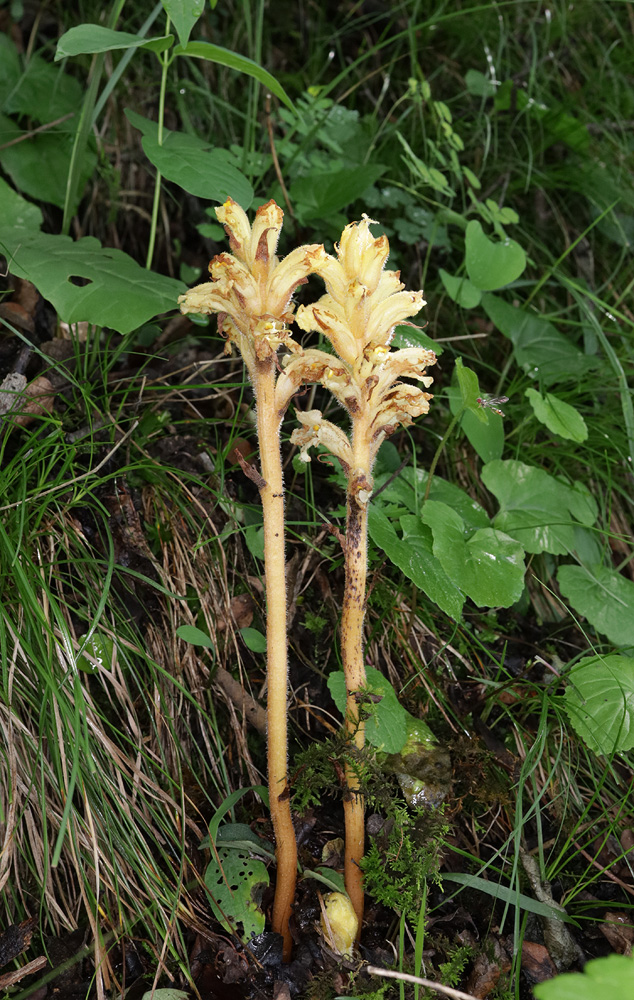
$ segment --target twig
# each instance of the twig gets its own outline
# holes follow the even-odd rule
[[[37,134],[52,128],[57,125],[62,123],[68,119],[74,117],[75,112],[71,112],[51,122],[42,125],[34,129],[30,130],[11,140],[3,144],[0,144],[0,151],[17,144],[28,139]]]
[[[379,967],[370,966],[366,966],[366,970],[369,974],[383,977],[392,978],[424,986],[442,993],[457,1000],[478,1000],[473,995],[435,982],[427,979],[396,971],[383,969]]]

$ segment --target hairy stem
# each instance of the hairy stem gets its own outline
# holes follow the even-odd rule
[[[292,946],[289,923],[295,892],[297,865],[297,848],[290,807],[290,796],[287,781],[287,691],[288,677],[286,624],[287,616],[284,541],[284,513],[283,482],[279,433],[282,419],[275,406],[275,360],[270,358],[263,361],[255,361],[251,374],[256,398],[257,422],[262,479],[260,492],[263,510],[265,578],[267,610],[266,630],[267,640],[267,686],[268,776],[271,814],[276,844],[277,876],[273,913],[273,930],[282,935],[284,942],[283,954],[285,962],[290,959]]]
[[[365,610],[367,564],[367,507],[371,488],[370,463],[365,434],[354,422],[353,431],[353,447],[354,465],[349,475],[347,495],[347,522],[345,556],[345,588],[342,611],[341,630],[342,658],[347,690],[346,729],[356,748],[362,751],[365,741],[365,729],[356,695],[366,682],[363,629]],[[358,938],[361,932],[364,907],[363,877],[359,865],[364,853],[364,800],[359,791],[359,775],[352,763],[347,763],[345,768],[347,786],[344,802],[345,838],[345,885],[358,918]]]

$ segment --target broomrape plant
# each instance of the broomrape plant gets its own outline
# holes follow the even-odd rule
[[[289,921],[296,883],[297,849],[290,808],[290,794],[287,783],[287,654],[286,621],[287,608],[285,572],[283,484],[279,431],[290,395],[283,406],[276,397],[277,351],[282,344],[293,353],[302,350],[291,338],[288,327],[294,312],[290,297],[313,269],[313,258],[324,249],[316,245],[299,247],[280,262],[276,255],[284,212],[272,201],[258,209],[252,228],[243,209],[231,198],[215,212],[229,235],[231,254],[220,253],[209,264],[212,281],[192,288],[178,300],[182,313],[217,313],[220,331],[227,337],[227,352],[234,344],[241,354],[254,390],[260,458],[260,473],[245,464],[245,470],[258,485],[263,508],[265,581],[267,605],[267,687],[268,777],[271,815],[276,839],[277,877],[272,928],[284,937],[284,958],[289,959],[292,945]]]
[[[282,210],[272,201],[258,210],[252,228],[241,208],[230,198],[216,213],[228,232],[232,254],[221,253],[210,262],[211,282],[193,288],[178,300],[183,313],[219,313],[219,328],[240,351],[253,386],[256,404],[261,473],[244,466],[259,488],[263,506],[265,578],[267,600],[268,770],[271,815],[276,839],[277,877],[272,928],[283,936],[285,960],[291,956],[289,921],[296,881],[297,853],[287,782],[287,659],[283,489],[279,434],[282,418],[294,393],[305,383],[319,383],[328,388],[348,413],[352,426],[350,437],[315,410],[296,413],[302,427],[293,431],[292,442],[300,446],[302,459],[310,462],[309,447],[322,444],[338,457],[347,476],[347,522],[345,542],[345,584],[341,628],[342,658],[347,690],[346,729],[357,751],[364,747],[364,724],[360,709],[360,693],[365,685],[363,629],[365,606],[367,554],[367,512],[372,490],[372,467],[381,443],[400,426],[428,412],[430,395],[418,387],[399,381],[403,376],[420,381],[426,389],[433,381],[424,370],[436,360],[434,353],[418,347],[391,352],[390,344],[395,326],[417,313],[424,304],[422,292],[405,292],[398,272],[384,270],[390,248],[386,236],[372,237],[369,219],[346,226],[334,258],[320,245],[300,246],[280,262],[275,255],[283,218]],[[350,760],[346,765],[345,822],[345,884],[361,927],[363,912],[363,884],[359,864],[364,852],[364,806],[357,769]],[[300,306],[294,318],[291,296],[311,272],[325,280],[326,294],[311,306]],[[328,339],[336,355],[315,349],[303,350],[292,338],[287,325],[294,319],[303,331],[320,333]],[[278,375],[277,352],[281,346],[288,350]]]
[[[427,388],[433,381],[424,371],[437,360],[434,353],[421,347],[390,351],[395,326],[419,312],[424,303],[422,292],[405,292],[398,272],[384,270],[390,248],[386,236],[372,237],[369,220],[365,216],[361,223],[348,224],[336,249],[337,258],[325,254],[315,261],[315,271],[325,282],[327,293],[315,304],[298,309],[296,321],[303,330],[323,333],[335,350],[337,358],[318,350],[307,349],[302,356],[288,359],[284,373],[290,379],[302,373],[326,386],[348,413],[352,424],[350,436],[322,416],[320,410],[296,411],[302,427],[294,431],[290,441],[300,446],[303,460],[310,461],[308,449],[322,444],[339,459],[347,476],[347,520],[344,546],[345,582],[341,626],[341,649],[347,696],[345,724],[349,737],[359,751],[364,747],[364,723],[360,707],[360,692],[366,684],[363,632],[366,593],[368,504],[372,493],[372,467],[381,443],[399,427],[428,412],[431,396],[416,386],[400,382],[402,375],[418,380]],[[349,760],[345,769],[347,789],[344,798],[345,834],[345,883],[361,929],[364,897],[360,862],[364,852],[364,802],[359,790],[358,768]]]

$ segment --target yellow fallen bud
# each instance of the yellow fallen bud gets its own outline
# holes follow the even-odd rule
[[[338,892],[332,892],[324,897],[324,908],[321,919],[321,928],[327,943],[336,951],[344,957],[351,957],[358,930],[358,919],[348,896]]]

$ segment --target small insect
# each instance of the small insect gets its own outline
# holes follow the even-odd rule
[[[482,408],[486,408],[504,418],[504,412],[500,409],[498,404],[502,404],[508,402],[509,397],[504,396],[496,397],[488,395],[484,395],[483,397],[478,397],[477,402]]]

